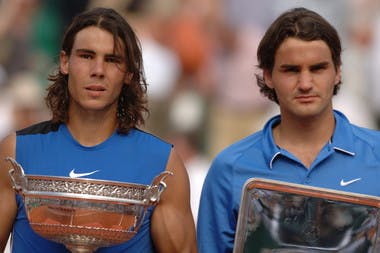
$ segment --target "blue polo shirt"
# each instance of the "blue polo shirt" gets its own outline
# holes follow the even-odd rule
[[[305,167],[300,160],[286,150],[280,148],[275,144],[271,129],[281,120],[280,116],[275,116],[267,122],[262,131],[257,132],[231,145],[221,152],[214,160],[206,178],[203,187],[198,218],[198,224],[197,228],[199,249],[201,253],[217,253],[232,252],[242,190],[245,182],[250,178],[265,178],[307,185],[370,195],[380,196],[380,132],[356,126],[350,123],[346,117],[340,112],[334,111],[336,125],[332,138],[322,149],[309,168]]]

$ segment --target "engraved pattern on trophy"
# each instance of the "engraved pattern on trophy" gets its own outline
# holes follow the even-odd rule
[[[72,252],[94,252],[97,248],[115,245],[130,240],[137,232],[143,220],[148,207],[153,206],[159,203],[161,193],[166,189],[165,178],[173,173],[167,171],[163,172],[155,177],[150,185],[144,185],[111,181],[76,178],[57,177],[33,175],[25,175],[23,168],[13,159],[9,157],[5,159],[13,165],[9,172],[14,190],[23,196],[29,222],[33,230],[41,236],[47,239],[64,244]]]
[[[272,180],[253,178],[248,180],[243,190],[236,234],[235,241],[234,253],[253,252],[267,253],[271,252],[314,253],[334,252],[341,253],[372,253],[379,252],[380,214],[380,198],[372,196],[338,191],[315,187],[311,187]]]

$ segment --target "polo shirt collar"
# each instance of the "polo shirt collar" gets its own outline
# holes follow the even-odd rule
[[[344,153],[353,156],[355,155],[354,140],[354,134],[351,125],[349,121],[344,114],[338,111],[334,110],[334,115],[336,123],[335,129],[332,137],[329,144],[335,151]],[[273,163],[277,156],[282,154],[283,151],[275,144],[272,131],[273,127],[279,123],[281,119],[281,115],[277,115],[268,120],[263,129],[263,141],[262,145],[265,158],[270,169],[272,169]]]
[[[334,110],[334,114],[336,123],[336,127],[335,128],[334,133],[331,139],[331,144],[332,148],[336,150],[353,156],[356,152],[355,153],[354,136],[355,136],[352,129],[352,126],[349,121],[344,114],[336,110]]]

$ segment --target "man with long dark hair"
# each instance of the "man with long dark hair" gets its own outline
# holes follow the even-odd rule
[[[171,144],[137,128],[144,123],[144,114],[148,111],[146,105],[146,88],[140,45],[133,30],[122,16],[111,9],[98,8],[80,14],[74,18],[64,34],[60,57],[59,71],[48,78],[52,83],[49,88],[46,100],[52,114],[52,119],[13,133],[6,137],[0,145],[0,250],[3,250],[12,229],[12,252],[67,252],[65,246],[42,238],[32,231],[27,219],[22,198],[14,193],[8,174],[9,165],[4,162],[4,157],[14,157],[23,167],[26,174],[62,176],[87,174],[88,178],[143,184],[150,184],[154,177],[164,171],[170,171],[174,175],[166,179],[167,188],[162,194],[160,203],[154,208],[150,208],[137,234],[127,242],[119,245],[99,249],[98,252],[196,252],[195,229],[189,202],[189,181],[184,165]]]

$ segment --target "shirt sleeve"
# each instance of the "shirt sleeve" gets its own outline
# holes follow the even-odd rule
[[[214,161],[205,180],[202,191],[198,216],[197,229],[197,236],[199,252],[202,253],[223,253],[232,252],[233,248],[237,218],[233,208],[233,175],[231,167],[219,156]]]

